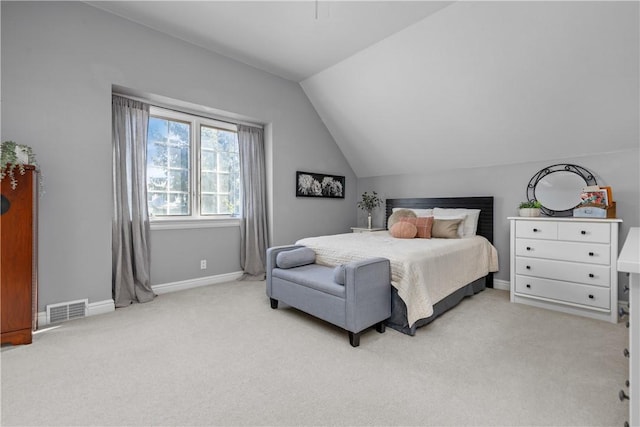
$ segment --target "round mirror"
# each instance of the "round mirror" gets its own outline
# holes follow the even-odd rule
[[[534,190],[534,196],[542,205],[548,209],[555,211],[562,211],[575,208],[580,202],[580,195],[585,184],[585,180],[575,173],[562,171],[548,174],[539,180]]]
[[[530,202],[534,200],[540,202],[544,214],[551,216],[572,216],[574,208],[580,204],[580,194],[585,186],[598,185],[592,174],[587,170],[577,165],[565,164],[559,164],[550,166],[541,170],[530,180],[527,191],[527,197]]]

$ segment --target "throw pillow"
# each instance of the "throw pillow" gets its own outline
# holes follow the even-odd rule
[[[430,239],[432,236],[432,230],[434,218],[431,216],[427,217],[416,217],[418,218],[403,217],[399,220],[402,222],[407,222],[412,224],[416,226],[417,230],[416,238],[423,238]]]
[[[276,264],[279,268],[286,269],[314,263],[316,256],[315,252],[312,249],[305,247],[295,249],[281,252],[276,255]]]
[[[410,239],[415,237],[417,233],[417,227],[409,222],[400,221],[394,224],[390,229],[390,233],[393,237],[405,239]]]
[[[334,280],[337,284],[344,285],[346,281],[346,267],[344,264],[340,265],[339,265],[334,268]]]
[[[398,222],[402,217],[411,217],[415,218],[416,214],[412,211],[408,209],[399,209],[391,214],[388,219],[387,222],[387,227],[390,231],[392,227],[392,226]]]
[[[434,215],[434,220],[456,220],[460,219],[461,221],[459,223],[457,233],[458,233],[458,237],[464,237],[464,223],[466,216],[466,215],[445,216],[443,215]]]
[[[459,228],[459,234],[463,237],[476,236],[480,212],[480,209],[459,208],[434,208],[434,216],[437,218],[450,219],[454,217],[464,217],[464,221]]]
[[[434,221],[431,234],[435,238],[459,238],[458,229],[463,220],[462,218],[456,219],[437,219],[437,217]]]

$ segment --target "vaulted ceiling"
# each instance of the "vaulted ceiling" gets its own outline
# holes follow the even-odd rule
[[[467,168],[545,160],[552,161],[575,156],[638,148],[639,86],[639,2],[548,2],[316,1],[275,1],[210,1],[143,1],[93,2],[89,4],[298,83],[299,82],[358,177],[414,173],[455,168]]]

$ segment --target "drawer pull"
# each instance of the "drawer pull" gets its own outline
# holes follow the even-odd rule
[[[531,251],[533,249],[530,247],[526,247],[527,252],[528,251]]]
[[[533,228],[532,232],[533,231],[534,232],[538,232],[539,230],[537,228]]]
[[[587,275],[591,278],[594,278],[595,277],[593,273],[589,273],[589,275]]]
[[[620,390],[619,395],[618,394],[620,401],[628,400],[629,398],[629,396],[625,394],[623,390]]]
[[[588,234],[587,233],[585,230],[581,230],[581,234],[584,235]]]
[[[590,256],[594,256],[594,252],[589,252],[588,256],[589,255]]]
[[[526,267],[527,270],[531,270],[531,268],[528,264]]]
[[[531,288],[531,285],[530,284],[526,284],[526,288]]]
[[[588,296],[589,299],[594,299],[594,295],[590,294]]]
[[[627,358],[629,358],[630,354],[628,349],[626,347],[623,351],[623,355]]]

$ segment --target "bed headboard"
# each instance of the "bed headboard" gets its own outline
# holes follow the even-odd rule
[[[493,219],[494,211],[493,206],[495,198],[491,197],[460,197],[438,198],[416,198],[386,199],[386,204],[385,227],[393,208],[407,208],[422,209],[438,207],[443,208],[468,208],[481,210],[478,222],[477,234],[486,238],[493,244]]]

